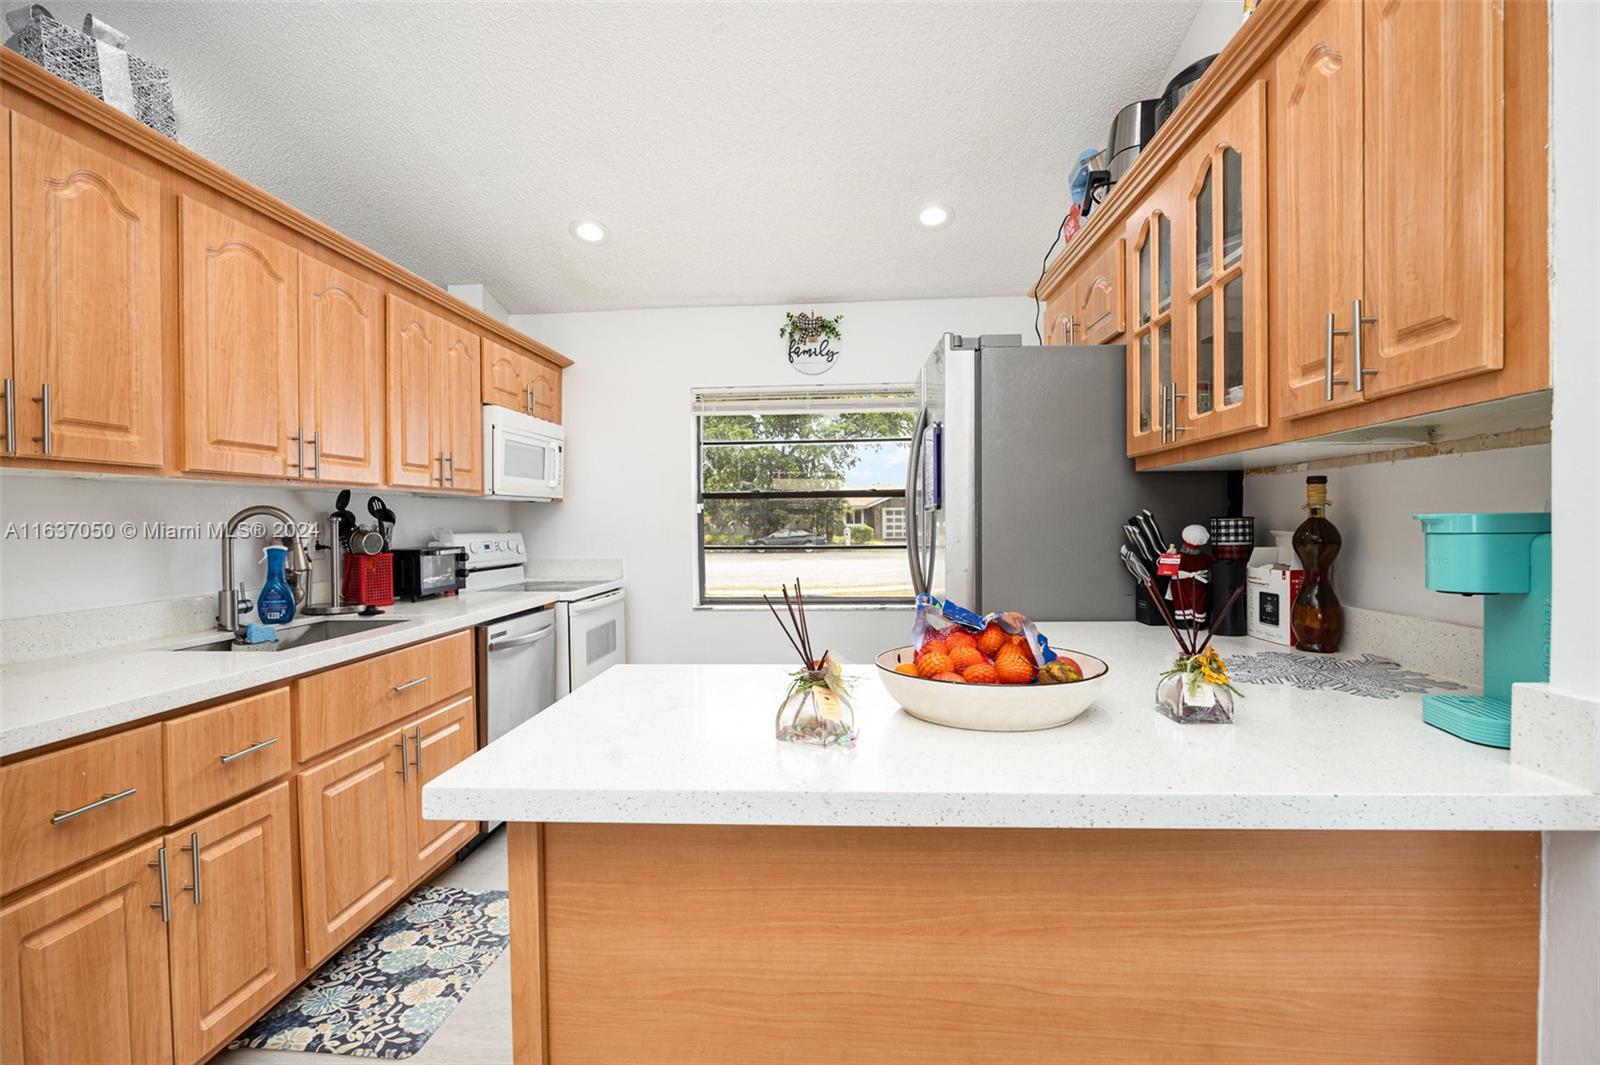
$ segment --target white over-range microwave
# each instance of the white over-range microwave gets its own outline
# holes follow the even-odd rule
[[[484,495],[511,500],[552,501],[562,499],[564,489],[564,428],[560,425],[506,408],[491,405],[484,407]]]

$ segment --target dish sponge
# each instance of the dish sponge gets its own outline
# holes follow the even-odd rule
[[[238,642],[248,644],[274,643],[278,641],[274,626],[253,623],[247,623]]]

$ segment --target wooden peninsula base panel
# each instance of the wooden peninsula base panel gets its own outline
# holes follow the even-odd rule
[[[509,827],[516,1061],[562,1065],[767,1063],[1104,1062],[1532,1062],[1536,1057],[1541,843],[1536,832],[1212,831],[846,828],[512,823]]]

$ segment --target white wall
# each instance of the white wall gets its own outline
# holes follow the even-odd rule
[[[1594,667],[1600,644],[1594,625],[1594,604],[1600,601],[1600,567],[1594,564],[1593,540],[1600,525],[1600,494],[1596,487],[1596,464],[1600,454],[1600,361],[1593,328],[1595,296],[1600,290],[1600,211],[1594,194],[1600,156],[1594,131],[1600,128],[1600,7],[1591,3],[1551,3],[1552,80],[1551,84],[1552,368],[1554,392],[1552,431],[1553,548],[1562,563],[1553,593],[1551,686],[1585,702],[1586,712],[1600,718],[1600,671]],[[1546,836],[1540,1058],[1547,1064],[1600,1061],[1600,832]]]
[[[37,521],[165,523],[179,524],[221,522],[247,505],[272,504],[305,521],[321,520],[333,506],[336,490],[224,485],[156,479],[130,480],[32,475],[9,472],[0,479],[0,533],[6,534],[0,554],[0,618],[7,619],[213,593],[220,587],[220,541],[162,540],[121,536],[109,540],[35,539],[14,527]],[[433,527],[510,529],[514,511],[534,504],[431,498],[378,490],[398,518],[395,537],[397,547],[425,544]],[[253,595],[264,578],[260,544],[236,544],[236,572]],[[365,523],[369,490],[352,490],[351,510]]]
[[[574,359],[564,378],[564,421],[568,424],[567,496],[561,504],[523,511],[520,518],[532,552],[552,557],[606,557],[623,559],[629,598],[629,658],[639,662],[783,661],[791,654],[765,608],[695,610],[694,427],[690,413],[691,390],[698,386],[912,382],[943,332],[1033,334],[1033,302],[1025,297],[814,305],[822,315],[843,314],[841,358],[825,376],[806,378],[789,367],[778,331],[785,312],[809,305],[680,309],[513,316],[513,325]],[[816,613],[811,626],[818,641],[860,662],[906,635],[910,610],[839,609]]]
[[[1193,62],[1205,56],[1220,52],[1244,22],[1243,6],[1240,0],[1203,0],[1198,9],[1189,30],[1174,56],[1162,82],[1163,88],[1173,76]]]
[[[1477,626],[1482,625],[1482,600],[1429,591],[1424,584],[1424,542],[1413,513],[1477,511],[1549,511],[1552,451],[1547,445],[1319,470],[1329,478],[1330,518],[1343,536],[1343,547],[1334,568],[1334,587],[1341,601],[1348,605]],[[1245,513],[1255,515],[1259,543],[1270,543],[1270,529],[1294,529],[1304,519],[1305,473],[1278,473],[1245,477]]]

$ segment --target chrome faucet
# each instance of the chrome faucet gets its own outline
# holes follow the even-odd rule
[[[222,588],[218,594],[217,628],[237,634],[241,631],[241,616],[250,612],[255,604],[245,594],[242,581],[235,592],[233,546],[239,527],[247,520],[254,517],[267,517],[275,520],[288,528],[289,555],[286,577],[293,590],[297,606],[303,604],[310,584],[310,563],[295,519],[282,509],[271,505],[253,505],[240,510],[227,520],[224,526],[221,545]]]

